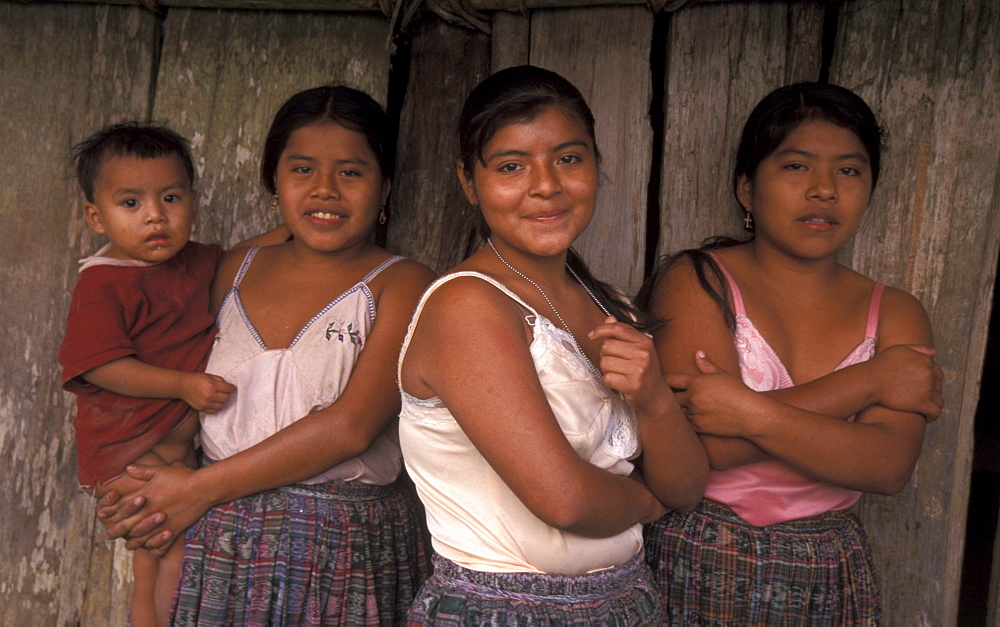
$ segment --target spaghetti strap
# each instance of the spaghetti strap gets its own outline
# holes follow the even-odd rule
[[[233,287],[238,288],[242,279],[244,276],[253,258],[261,246],[252,246],[248,251],[240,268],[233,282]]]
[[[734,304],[735,314],[739,316],[746,316],[745,309],[741,293],[735,281],[728,271],[713,252],[706,251],[720,270],[726,279],[732,295]]]
[[[394,263],[403,259],[404,257],[397,255],[385,261],[370,272],[362,279],[361,283],[368,283],[383,270]]]
[[[870,300],[866,325],[865,335],[865,339],[876,337],[877,332],[880,308],[881,301],[885,285],[879,281],[875,283]]]
[[[525,311],[530,312],[530,316],[538,317],[537,312],[506,286],[493,278],[478,272],[464,271],[449,274],[439,278],[429,286],[422,296],[413,314],[404,339],[397,364],[397,383],[402,393],[401,380],[401,368],[414,329],[424,306],[430,295],[443,284],[453,279],[467,276],[476,277],[489,283],[501,291],[513,300]]]

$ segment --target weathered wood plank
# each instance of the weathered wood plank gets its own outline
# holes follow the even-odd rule
[[[854,246],[853,265],[863,272],[914,293],[929,311],[940,361],[947,375],[945,394],[946,409],[940,421],[928,427],[923,453],[910,485],[895,498],[865,498],[862,509],[882,574],[886,614],[891,625],[953,624],[956,619],[971,464],[973,425],[997,255],[1000,244],[1000,117],[994,104],[1000,99],[1000,6],[991,1],[954,3],[937,0],[854,0],[843,5],[830,79],[858,91],[881,115],[891,134],[891,147],[884,175]]]
[[[664,140],[660,203],[661,208],[659,254],[668,254],[696,246],[709,235],[727,235],[743,239],[743,215],[732,193],[732,174],[735,151],[743,124],[754,105],[771,90],[785,84],[819,78],[823,12],[821,5],[789,5],[781,3],[735,3],[711,6],[699,6],[671,15],[667,44],[667,64],[664,101]]]
[[[378,11],[390,16],[393,3],[388,0],[62,0],[69,2],[147,6],[156,8],[163,7],[178,7],[212,9],[268,10],[358,11]],[[720,2],[731,2],[732,0],[646,0],[466,0],[460,3],[465,11],[501,11],[516,12],[532,9],[627,5],[648,5],[655,11],[674,11],[697,4]],[[454,3],[431,0],[427,4],[433,9],[437,3],[448,9],[449,14]],[[799,1],[814,2],[818,0],[785,0],[789,2]]]
[[[72,396],[61,391],[57,353],[63,334],[70,293],[76,279],[76,259],[95,251],[99,242],[81,220],[82,199],[71,176],[68,158],[72,145],[107,123],[147,116],[156,16],[134,7],[67,5],[27,5],[4,2],[0,7],[0,134],[5,139],[0,161],[5,183],[0,188],[0,277],[5,305],[0,308],[0,325],[4,330],[5,350],[0,359],[3,391],[0,400],[0,500],[3,511],[0,527],[0,624],[124,624],[126,599],[115,579],[129,576],[127,568],[116,570],[95,522],[92,499],[77,490],[72,424],[75,408]]]
[[[530,58],[529,50],[530,44],[530,15],[526,13],[522,14],[510,13],[501,11],[494,14],[492,20],[492,61],[491,72],[528,63]]]
[[[647,9],[639,7],[613,7],[553,11],[542,10],[531,13],[530,63],[559,72],[580,89],[594,113],[598,147],[602,154],[602,177],[594,219],[575,245],[596,276],[631,293],[637,291],[643,280],[646,227],[647,193],[652,157],[652,129],[649,122],[651,80],[648,68],[654,16]]]
[[[490,72],[490,39],[482,33],[454,26],[428,14],[415,25],[412,42],[410,74],[401,119],[397,157],[397,174],[392,197],[387,243],[391,250],[417,260],[440,272],[454,266],[472,252],[479,240],[474,231],[479,211],[469,205],[458,183],[455,166],[459,158],[457,124],[462,105],[469,92]]]
[[[173,10],[167,18],[154,113],[156,118],[165,121],[193,140],[199,191],[199,214],[195,231],[196,239],[230,245],[276,225],[280,218],[260,182],[259,169],[262,146],[273,115],[284,100],[300,90],[328,83],[343,83],[367,92],[384,105],[388,88],[389,54],[385,44],[387,20],[376,16],[319,13]]]

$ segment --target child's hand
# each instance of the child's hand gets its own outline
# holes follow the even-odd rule
[[[926,347],[913,345],[894,345],[878,353],[864,364],[872,369],[877,387],[877,402],[884,407],[898,411],[922,414],[928,422],[935,421],[940,414],[943,406],[942,388],[943,370],[932,360],[937,351]]]
[[[641,413],[656,414],[666,410],[670,399],[669,390],[662,376],[656,351],[651,338],[627,324],[619,322],[611,315],[604,323],[587,334],[590,339],[603,339],[599,367],[604,377],[605,384],[612,389],[621,393],[628,404]]]
[[[219,376],[205,373],[185,373],[181,380],[181,398],[194,409],[209,414],[219,411],[228,401],[231,393],[236,390],[235,386],[227,382]]]
[[[765,397],[750,389],[738,378],[725,372],[710,360],[703,352],[699,351],[695,360],[701,375],[667,375],[666,380],[696,432],[709,435],[729,437],[745,437],[749,435],[748,430],[756,410],[767,411],[761,405]]]

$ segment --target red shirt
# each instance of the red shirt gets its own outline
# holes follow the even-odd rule
[[[145,363],[163,368],[191,372],[203,371],[215,336],[214,320],[209,307],[210,288],[217,263],[223,253],[221,247],[190,242],[178,254],[164,262],[153,266],[96,265],[82,271],[72,297],[65,336],[59,355],[63,371],[63,388],[77,394],[77,415],[74,422],[78,460],[78,477],[81,487],[93,487],[96,481],[104,483],[120,475],[126,465],[148,451],[186,416],[191,408],[181,400],[125,397],[89,383],[79,376],[96,367],[117,359],[131,356]]]

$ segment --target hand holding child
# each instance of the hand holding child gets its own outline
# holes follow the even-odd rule
[[[138,465],[132,465],[126,469],[131,478],[144,482],[144,487],[115,502],[116,495],[105,495],[98,504],[98,519],[107,529],[105,534],[108,539],[127,538],[126,548],[133,550],[140,548],[150,549],[156,556],[165,553],[175,539],[182,538],[185,530],[202,516],[213,504],[206,495],[206,491],[197,487],[192,480],[195,470],[175,465],[158,467]]]

